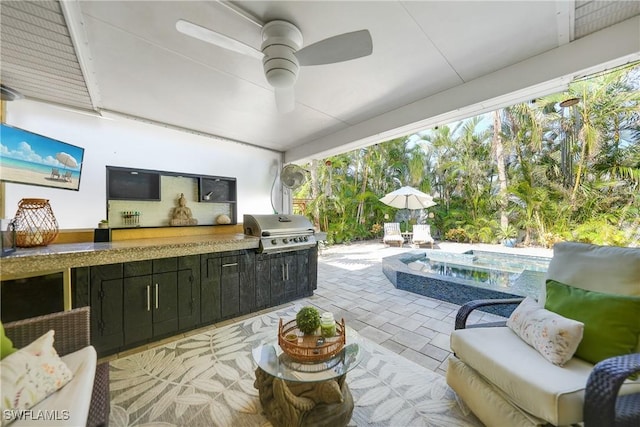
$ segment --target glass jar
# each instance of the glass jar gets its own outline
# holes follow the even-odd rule
[[[336,335],[336,325],[334,317],[332,313],[328,312],[324,312],[321,316],[320,322],[321,334],[324,337],[332,337]]]

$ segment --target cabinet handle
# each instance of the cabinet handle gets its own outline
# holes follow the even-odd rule
[[[286,280],[285,273],[285,265],[283,264],[281,265],[282,269],[282,279],[283,281]]]
[[[287,263],[286,266],[286,280],[289,280],[289,267]]]
[[[155,308],[158,309],[159,305],[159,298],[158,289],[158,285],[156,282],[155,287]]]
[[[151,292],[150,285],[147,285],[147,311],[150,311],[151,309]]]
[[[237,266],[238,265],[237,261],[236,263],[232,263],[224,264],[222,265],[223,269],[224,267],[228,267]]]

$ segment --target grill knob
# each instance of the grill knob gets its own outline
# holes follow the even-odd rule
[[[290,241],[286,238],[284,238],[283,240],[283,244],[284,242],[285,244],[289,242]]]
[[[271,242],[274,246],[275,245],[277,244],[277,240],[276,239],[272,239]]]
[[[308,241],[308,236],[304,236],[303,239],[305,242]]]
[[[298,241],[299,243],[299,238],[297,237],[296,237],[292,240],[297,243]]]

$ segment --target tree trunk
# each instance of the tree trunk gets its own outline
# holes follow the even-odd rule
[[[492,146],[497,166],[499,190],[498,198],[500,218],[500,224],[501,228],[506,228],[508,225],[507,204],[508,206],[507,191],[507,179],[504,154],[504,145],[501,136],[501,130],[502,126],[501,117],[501,110],[494,111],[494,119],[493,124],[494,130],[492,142]]]

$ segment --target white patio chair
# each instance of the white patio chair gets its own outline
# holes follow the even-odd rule
[[[412,243],[417,245],[420,247],[426,246],[428,243],[433,249],[434,240],[430,233],[430,225],[426,224],[417,224],[413,226],[413,236]]]
[[[391,246],[396,245],[401,248],[405,240],[401,234],[400,225],[399,223],[384,223],[384,233],[383,242]]]

